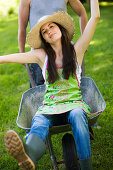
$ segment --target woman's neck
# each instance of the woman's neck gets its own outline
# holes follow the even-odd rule
[[[59,42],[54,43],[56,44],[51,44],[51,48],[52,47],[56,54],[56,60],[58,58],[62,58],[63,57],[62,52],[62,44]]]
[[[62,60],[63,56],[62,51],[62,44],[58,41],[59,42],[55,42],[55,44],[51,44],[51,46],[55,52],[56,56],[55,62],[57,67],[62,67]]]

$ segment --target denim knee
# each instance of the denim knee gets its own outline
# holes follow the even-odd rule
[[[76,109],[72,109],[74,110],[70,111],[69,115],[68,120],[69,123],[73,124],[77,123],[75,124],[78,125],[80,129],[81,124],[79,123],[83,122],[84,124],[88,124],[88,121],[87,116],[84,110],[78,108]]]
[[[87,116],[85,112],[81,109],[75,109],[71,111],[70,111],[68,119],[68,122],[71,124],[72,130],[74,137],[77,149],[77,152],[80,159],[86,159],[90,157],[91,156],[90,141],[89,133],[88,124]]]
[[[45,116],[40,114],[36,114],[33,118],[32,120],[31,129],[29,134],[34,133],[41,137],[41,138],[45,143],[45,141],[47,137],[49,132],[50,122]]]

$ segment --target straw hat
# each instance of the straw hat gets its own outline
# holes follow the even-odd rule
[[[38,48],[43,47],[43,45],[40,35],[40,30],[41,26],[45,24],[46,23],[51,21],[59,24],[65,28],[68,32],[70,41],[72,40],[74,34],[75,26],[73,19],[65,12],[61,11],[59,11],[52,14],[53,15],[48,15],[44,16],[41,18],[40,19],[37,23],[31,30],[28,34],[27,37],[27,39],[28,45],[32,47],[33,48]]]

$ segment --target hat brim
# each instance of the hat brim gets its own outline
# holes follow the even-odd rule
[[[43,25],[48,22],[54,22],[59,24],[66,29],[69,35],[69,40],[71,41],[73,37],[75,29],[75,25],[73,20],[69,14],[65,12],[61,11],[57,12],[55,12],[55,13],[49,16],[48,16],[44,19],[38,22],[32,29],[28,34],[27,37],[27,42],[30,47],[35,48],[39,48],[43,47],[43,45],[40,35],[40,30],[42,26]]]

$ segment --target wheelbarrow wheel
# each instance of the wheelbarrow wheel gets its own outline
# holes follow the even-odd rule
[[[73,136],[71,134],[67,133],[63,136],[62,141],[63,152],[64,160],[66,167],[67,170],[80,170],[80,166],[77,158],[77,154],[76,147]]]

